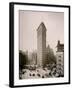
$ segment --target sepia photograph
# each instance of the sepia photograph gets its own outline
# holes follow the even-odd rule
[[[59,77],[57,78],[64,77],[64,13],[62,12],[48,12],[32,11],[28,11],[20,10],[19,13],[19,79],[28,79],[45,78],[54,78]]]
[[[16,3],[12,2],[8,5],[10,5],[10,57],[9,68],[10,66],[9,73],[9,86],[12,87],[20,87],[37,86],[53,85],[70,84],[70,6],[62,5],[57,5],[43,4],[25,3]]]

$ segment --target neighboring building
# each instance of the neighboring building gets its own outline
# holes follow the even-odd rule
[[[35,51],[33,51],[32,55],[33,65],[37,65],[37,52]]]
[[[24,51],[26,52],[22,52],[27,56],[28,59],[28,51]]]
[[[29,52],[28,57],[28,65],[36,65],[37,61],[37,52],[35,51],[31,52]]]
[[[43,66],[44,64],[44,62],[46,54],[46,28],[43,22],[39,25],[39,26],[37,30],[37,65],[39,66]]]
[[[28,52],[28,65],[32,65],[32,60],[33,62],[32,57],[32,52]]]
[[[59,73],[60,71],[61,75],[64,75],[64,44],[61,44],[59,40],[57,46],[56,58],[57,56],[57,69]]]

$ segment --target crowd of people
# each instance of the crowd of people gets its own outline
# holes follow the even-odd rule
[[[61,70],[61,66],[59,70],[56,65],[51,66],[53,65],[50,66],[52,67],[48,66],[50,67],[36,67],[36,68],[31,66],[28,68],[23,69],[20,71],[20,75],[19,78],[22,79],[27,79],[40,78],[47,78],[60,77],[64,77],[64,74],[62,68]]]

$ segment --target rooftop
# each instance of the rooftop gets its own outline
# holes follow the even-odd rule
[[[46,27],[44,23],[45,22],[41,22],[37,30],[39,30],[39,29],[42,25],[43,29],[44,27],[46,31]]]

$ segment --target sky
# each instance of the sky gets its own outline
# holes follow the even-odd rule
[[[37,29],[41,23],[42,21],[45,25],[47,30],[46,33],[46,47],[49,43],[50,47],[55,51],[53,52],[56,52],[56,48],[57,42],[59,39],[61,43],[64,43],[64,13],[62,12],[48,12],[32,11],[19,11],[19,50],[27,51],[28,49],[28,52],[33,52],[31,51],[37,50]]]

